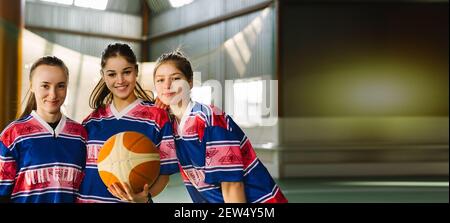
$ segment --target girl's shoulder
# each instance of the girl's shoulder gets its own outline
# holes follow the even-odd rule
[[[11,122],[4,128],[0,135],[3,135],[4,132],[11,131],[19,126],[21,126],[28,122],[32,117],[31,115],[27,115],[23,117],[22,117]]]
[[[78,122],[67,117],[66,116],[66,121],[63,132],[67,132],[71,134],[80,135],[84,137],[88,136],[87,135],[87,133],[85,129],[82,124],[78,123]]]
[[[84,125],[91,120],[99,120],[105,118],[107,118],[113,115],[110,111],[110,109],[106,106],[104,107],[100,107],[92,111],[88,116],[84,118],[81,124],[81,125],[85,126]]]
[[[142,100],[135,108],[130,111],[129,115],[130,115],[134,118],[144,119],[157,122],[161,124],[165,124],[169,120],[169,116],[168,111],[157,107],[153,102],[149,101]]]
[[[216,106],[212,105],[209,105],[197,102],[193,102],[194,104],[191,111],[191,116],[195,116],[204,121],[206,126],[224,126],[224,123],[226,123],[227,115],[226,113]]]
[[[33,131],[37,130],[33,127],[33,124],[30,124],[30,120],[32,120],[32,116],[31,115],[27,115],[25,116],[13,121],[6,126],[0,134],[0,141],[1,141],[6,145],[12,144],[17,137],[18,136],[22,134],[24,134],[28,131]]]
[[[200,103],[200,102],[193,101],[192,103],[193,103],[192,111],[197,112],[201,112],[209,116],[220,115],[224,115],[225,113],[218,107],[214,105]]]
[[[68,117],[66,117],[66,124],[69,124],[77,126],[81,126],[82,128],[82,125],[78,122]]]

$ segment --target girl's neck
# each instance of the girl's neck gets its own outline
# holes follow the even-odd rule
[[[125,108],[132,103],[137,99],[136,95],[132,94],[127,98],[126,99],[122,99],[115,97],[113,99],[113,104],[117,111],[120,112]]]
[[[178,104],[174,105],[170,105],[170,108],[172,112],[176,118],[178,122],[180,122],[182,118],[184,113],[187,108],[190,101],[191,100],[187,100],[184,104],[183,101],[180,101]]]
[[[49,113],[39,109],[37,109],[36,112],[45,122],[50,123],[54,123],[60,120],[62,116],[62,114],[59,110],[58,112],[53,114],[54,113]]]

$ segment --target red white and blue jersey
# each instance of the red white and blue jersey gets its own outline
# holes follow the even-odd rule
[[[86,203],[113,203],[122,201],[110,194],[100,177],[98,172],[97,163],[98,154],[105,141],[112,136],[118,133],[126,131],[135,131],[144,134],[154,143],[159,150],[160,154],[160,175],[169,175],[179,171],[176,157],[174,141],[172,133],[172,128],[167,111],[155,107],[153,103],[138,99],[120,112],[119,113],[113,104],[109,104],[103,108],[99,108],[92,113],[83,121],[83,125],[86,129],[88,134],[86,168],[85,177],[80,187],[80,195],[77,202]]]
[[[246,198],[248,203],[283,203],[287,201],[277,184],[276,184],[266,168],[258,158],[249,140],[244,133],[234,121],[227,115],[215,107],[206,105],[196,102],[190,102],[179,124],[174,120],[173,125],[176,147],[176,153],[179,160],[182,177],[189,193],[194,203],[223,203],[224,201],[221,189],[221,182],[243,182],[244,184]]]
[[[46,203],[75,202],[80,184],[83,177],[83,170],[85,166],[86,152],[86,132],[81,125],[63,115],[57,127],[53,130],[48,123],[43,120],[34,110],[31,114],[13,122],[7,126],[0,136],[0,196],[10,197],[12,202],[23,203]]]

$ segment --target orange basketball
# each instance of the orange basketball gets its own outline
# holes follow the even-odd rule
[[[114,183],[124,182],[129,184],[134,192],[135,193],[141,192],[145,184],[152,185],[158,176],[160,169],[160,156],[158,150],[151,140],[141,133],[128,131],[124,132],[118,133],[110,137],[104,144],[99,153],[97,162],[99,174],[102,180],[107,187]]]

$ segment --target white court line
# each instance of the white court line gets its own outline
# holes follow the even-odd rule
[[[406,181],[371,181],[373,182],[367,181],[356,181],[352,182],[344,182],[332,183],[336,185],[357,186],[398,186],[405,187],[403,186],[410,187],[449,187],[449,182],[426,182]]]
[[[285,194],[292,194],[299,193],[303,194],[312,193],[354,193],[352,192],[358,193],[375,192],[373,193],[386,192],[405,192],[409,193],[414,192],[437,192],[441,193],[444,192],[448,192],[448,189],[440,188],[429,188],[419,189],[407,188],[403,189],[399,188],[375,188],[371,189],[365,188],[362,189],[357,188],[353,189],[299,189],[287,190],[285,189],[281,191]]]

